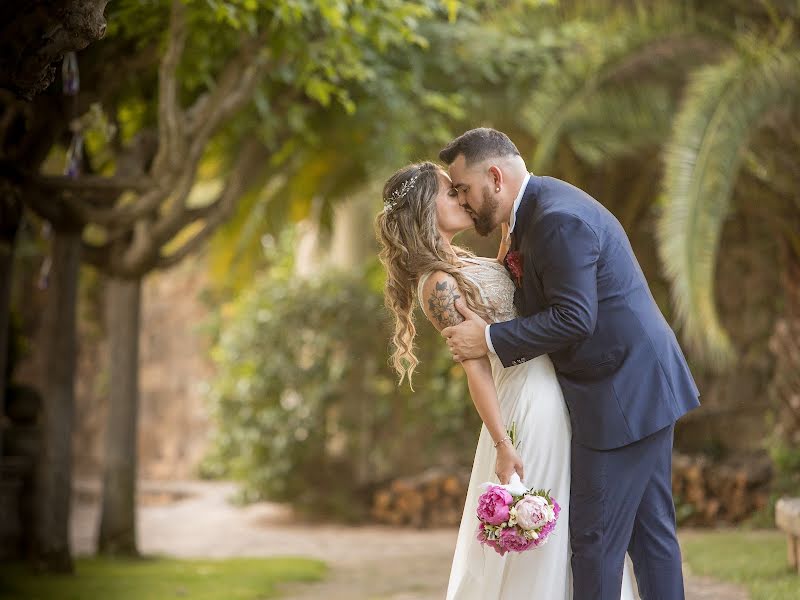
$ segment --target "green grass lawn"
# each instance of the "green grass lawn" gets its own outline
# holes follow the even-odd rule
[[[26,566],[19,564],[0,567],[0,600],[163,600],[176,599],[199,600],[259,600],[278,597],[275,586],[279,583],[293,581],[315,581],[321,579],[327,570],[325,564],[319,561],[300,558],[242,558],[223,560],[183,560],[161,557],[148,557],[141,559],[79,558],[76,562],[76,574],[72,576],[32,576]]]
[[[684,561],[688,563],[693,573],[739,584],[749,590],[752,600],[797,600],[800,596],[800,577],[788,569],[786,539],[783,533],[771,530],[747,530],[701,531],[697,530],[680,535]]]

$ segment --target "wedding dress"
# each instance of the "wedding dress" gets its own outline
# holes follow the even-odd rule
[[[562,508],[557,526],[544,546],[521,553],[508,553],[503,557],[477,540],[477,521],[476,511],[482,482],[498,481],[495,472],[496,451],[486,425],[481,428],[453,558],[446,600],[529,600],[540,597],[555,600],[572,600],[572,576],[570,563],[569,516],[571,426],[568,412],[552,363],[546,354],[506,369],[497,356],[490,352],[489,356],[503,422],[509,427],[515,420],[519,452],[524,468],[523,483],[530,487],[549,489]],[[482,257],[462,259],[466,264],[460,272],[477,285],[485,302],[495,310],[494,322],[510,320],[518,315],[513,303],[514,285],[505,268],[497,259]],[[626,555],[621,600],[639,600],[630,560]],[[419,298],[426,278],[422,276],[419,283]]]

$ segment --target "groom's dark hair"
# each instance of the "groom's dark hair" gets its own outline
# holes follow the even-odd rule
[[[452,164],[460,154],[464,155],[466,166],[470,165],[488,158],[496,158],[514,155],[520,156],[519,150],[506,134],[491,128],[482,127],[469,130],[449,143],[439,154],[439,158],[447,165]]]

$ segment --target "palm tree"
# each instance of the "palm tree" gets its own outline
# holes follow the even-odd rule
[[[732,209],[732,200],[740,173],[744,169],[763,183],[762,194],[778,194],[794,205],[794,218],[775,218],[782,215],[776,211],[772,217],[778,233],[785,236],[794,261],[800,260],[800,231],[797,227],[797,213],[800,208],[797,174],[773,172],[766,168],[757,155],[782,150],[753,147],[753,137],[770,116],[781,111],[791,113],[800,99],[800,47],[791,47],[783,41],[770,46],[756,40],[747,40],[722,63],[705,67],[695,72],[687,89],[665,152],[664,201],[658,229],[658,242],[661,259],[672,284],[674,303],[688,343],[714,366],[731,365],[735,354],[728,335],[720,323],[713,296],[714,269],[718,258],[722,225]],[[783,120],[775,117],[770,125],[778,125]]]
[[[729,212],[735,188],[758,181],[760,196],[774,197],[775,210],[759,210],[785,239],[795,263],[800,255],[798,228],[798,179],[791,161],[775,169],[779,161],[768,153],[775,145],[755,143],[766,127],[783,135],[777,153],[798,145],[797,128],[787,127],[797,115],[797,100],[800,95],[800,50],[794,33],[800,23],[796,9],[788,5],[755,11],[732,0],[728,6],[671,8],[623,9],[588,25],[594,34],[587,43],[585,38],[544,74],[523,116],[537,141],[531,166],[540,171],[562,158],[565,146],[582,161],[596,165],[657,148],[664,157],[661,210],[657,230],[658,253],[670,284],[677,320],[685,340],[695,357],[712,367],[732,366],[735,354],[728,335],[721,325],[712,291],[722,225]],[[731,9],[738,18],[746,17],[745,25],[729,22]]]

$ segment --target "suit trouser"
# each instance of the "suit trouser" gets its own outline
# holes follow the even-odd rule
[[[573,441],[571,451],[570,537],[572,550],[573,600],[620,600],[624,559],[627,550],[630,554],[642,600],[684,600],[684,592],[680,550],[676,534],[675,511],[671,490],[671,474],[674,424],[626,446],[610,450],[592,450]]]

